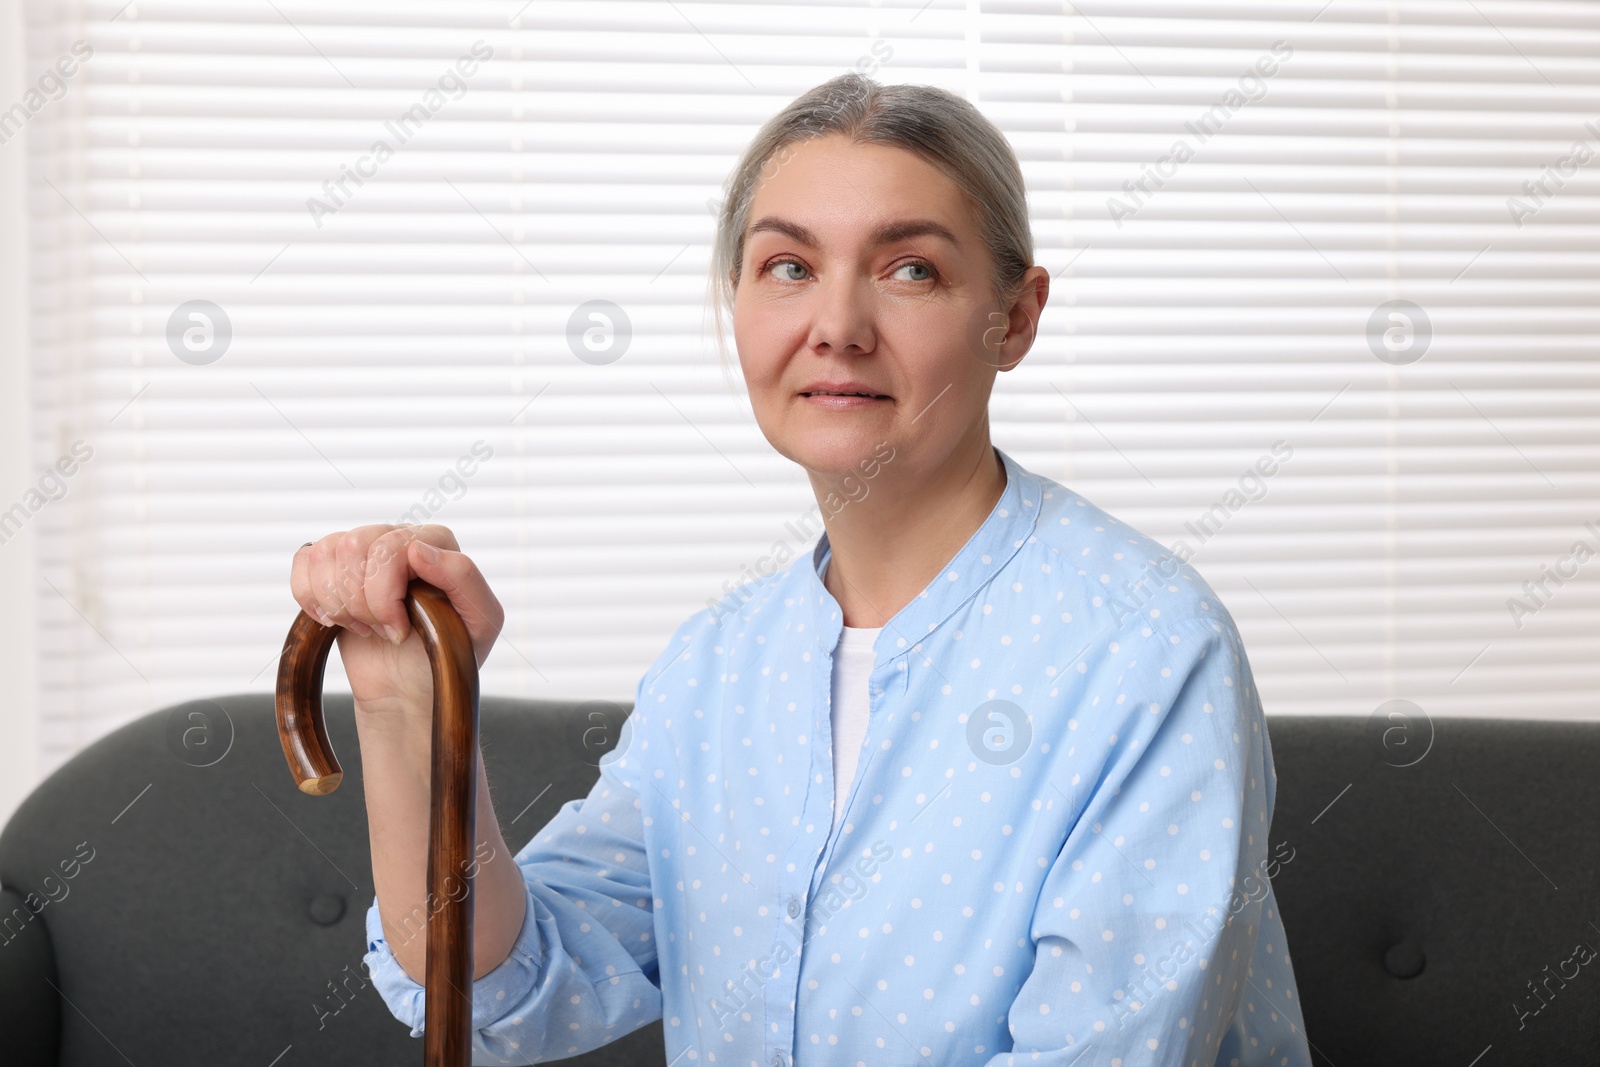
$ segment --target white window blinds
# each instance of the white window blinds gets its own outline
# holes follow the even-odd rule
[[[707,206],[757,126],[803,90],[850,68],[967,94],[1008,133],[1028,178],[1038,260],[1056,274],[1035,352],[998,382],[991,413],[996,444],[1192,558],[1240,621],[1268,711],[1366,714],[1395,697],[1437,714],[1592,716],[1597,685],[1597,484],[1596,211],[1600,204],[1600,6],[1592,3],[890,3],[829,7],[747,3],[108,3],[30,3],[25,125],[30,156],[33,376],[39,493],[18,503],[39,536],[40,729],[47,769],[121,721],[173,701],[272,686],[276,653],[294,610],[286,582],[292,549],[335,528],[421,516],[452,526],[508,608],[507,630],[484,670],[484,693],[625,700],[673,627],[772,549],[814,502],[802,472],[771,450],[718,366],[700,314],[713,217]],[[591,300],[616,305],[621,358],[599,358],[581,342]]]

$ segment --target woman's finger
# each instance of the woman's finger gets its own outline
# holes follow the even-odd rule
[[[370,546],[367,554],[368,566],[366,585],[367,602],[376,624],[393,643],[400,644],[408,636],[410,627],[406,598],[410,581],[414,576],[407,553],[407,543],[418,538],[418,527],[401,526],[390,529]]]
[[[303,611],[327,625],[320,604],[312,591],[311,578],[312,559],[317,542],[311,542],[296,550],[292,558],[290,579],[291,593],[295,601]]]
[[[337,602],[339,609],[329,611],[335,621],[363,637],[372,634],[372,617],[368,607],[364,585],[367,568],[367,551],[369,544],[387,528],[380,526],[364,526],[348,531],[334,541],[335,565],[325,579],[331,587],[328,592]]]
[[[458,550],[456,538],[448,527],[432,524],[421,526],[406,525],[387,527],[367,548],[364,587],[366,603],[373,625],[396,644],[403,642],[411,630],[406,598],[411,580],[416,576],[408,559],[407,545],[414,540],[422,540],[441,549]]]
[[[504,611],[477,565],[466,555],[458,551],[441,548],[419,537],[407,544],[408,559],[416,575],[444,592],[462,619],[473,641],[477,662],[481,666],[503,626]]]

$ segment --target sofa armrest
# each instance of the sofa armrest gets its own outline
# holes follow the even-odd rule
[[[5,1034],[6,1063],[21,1067],[57,1067],[59,1060],[60,1012],[59,984],[52,943],[43,922],[26,904],[24,896],[11,888],[0,889],[0,1033]]]

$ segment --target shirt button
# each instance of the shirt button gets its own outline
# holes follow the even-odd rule
[[[787,912],[790,918],[797,918],[801,912],[800,903],[798,897],[791,896],[787,908]]]
[[[782,1053],[778,1052],[774,1052],[771,1061],[771,1067],[783,1067],[784,1059]]]

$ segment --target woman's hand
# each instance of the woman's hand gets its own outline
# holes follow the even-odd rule
[[[410,624],[405,598],[411,579],[420,578],[443,591],[466,625],[480,668],[502,627],[505,612],[476,565],[462,552],[452,532],[442,525],[402,526],[377,524],[330,534],[294,553],[290,580],[293,597],[306,613],[326,625],[340,625],[339,650],[358,710],[372,712],[412,710],[424,714],[431,713],[432,677],[425,646]]]

